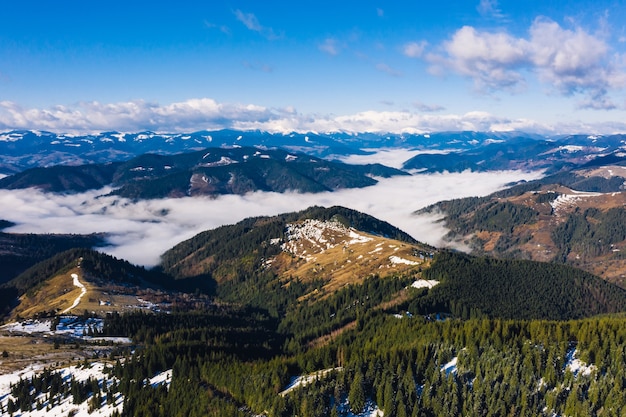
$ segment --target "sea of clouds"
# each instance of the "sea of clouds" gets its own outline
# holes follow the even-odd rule
[[[470,196],[483,196],[500,189],[512,182],[539,178],[542,174],[538,172],[507,171],[483,173],[469,172],[457,173],[419,174],[378,180],[376,185],[364,188],[312,194],[259,192],[242,195],[227,195],[216,198],[198,197],[133,201],[115,196],[105,196],[111,189],[107,189],[75,194],[52,194],[32,189],[22,190],[0,190],[0,218],[18,224],[5,231],[19,233],[73,233],[77,234],[106,233],[108,245],[101,250],[114,256],[148,267],[158,264],[161,254],[178,243],[202,231],[237,222],[248,217],[277,214],[302,210],[314,205],[327,206],[340,205],[366,213],[388,222],[405,231],[418,240],[438,247],[444,245],[442,238],[448,232],[436,216],[413,214],[416,210],[439,201]],[[372,155],[353,162],[365,163],[383,159],[389,165],[397,166],[407,155],[384,150],[382,154]]]

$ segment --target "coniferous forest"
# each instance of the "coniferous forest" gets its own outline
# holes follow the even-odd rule
[[[618,416],[626,414],[626,291],[583,271],[564,265],[477,257],[450,251],[437,251],[427,268],[416,266],[410,271],[386,276],[374,275],[319,298],[304,298],[324,282],[292,280],[289,285],[279,285],[272,271],[253,267],[276,249],[262,245],[265,239],[279,235],[287,219],[253,219],[195,237],[166,255],[162,270],[149,271],[92,251],[75,250],[59,255],[25,272],[7,287],[22,293],[39,284],[38,277],[70,268],[63,258],[81,258],[81,267],[109,281],[124,275],[134,278],[129,283],[143,282],[166,286],[209,280],[211,285],[193,290],[207,293],[214,301],[194,310],[173,308],[169,313],[134,312],[106,314],[102,328],[88,331],[95,336],[120,336],[132,338],[131,346],[113,349],[103,360],[106,374],[104,381],[60,379],[52,368],[11,386],[11,399],[0,412],[11,415],[57,404],[71,395],[74,402],[87,401],[92,412],[123,396],[123,410],[112,415],[137,416],[338,416],[362,413],[377,407],[387,416]],[[325,210],[316,207],[309,212],[388,235],[396,232],[387,225],[337,208]],[[207,244],[217,263],[207,263],[204,271],[192,271],[179,261],[202,251]],[[173,373],[169,385],[149,383],[151,378],[168,369]],[[431,288],[415,288],[411,285],[417,278],[439,283]],[[238,247],[236,242],[246,236],[258,239],[258,243]],[[289,388],[295,377],[309,375],[308,382]],[[167,278],[170,271],[177,271],[180,275]],[[79,366],[90,367],[87,359]]]

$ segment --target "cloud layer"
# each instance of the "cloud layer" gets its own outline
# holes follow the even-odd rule
[[[45,109],[23,107],[11,101],[0,101],[0,131],[17,130],[42,130],[60,133],[83,134],[111,131],[135,132],[147,130],[166,133],[224,129],[255,130],[284,133],[297,132],[359,132],[421,133],[441,131],[511,131],[515,130],[543,134],[591,133],[596,134],[612,134],[626,131],[626,121],[587,123],[575,122],[551,124],[541,123],[530,119],[501,117],[482,111],[474,111],[461,114],[442,114],[443,106],[415,103],[415,111],[366,111],[345,115],[301,114],[291,107],[279,108],[270,108],[253,104],[220,103],[210,98],[198,98],[164,105],[141,100],[114,103],[84,102],[69,106],[61,105]],[[596,98],[589,97],[586,106],[600,106],[608,108],[613,104],[599,89]],[[501,82],[514,86],[518,82],[515,74],[497,70]]]
[[[386,221],[404,230],[419,240],[438,246],[442,244],[441,238],[446,232],[445,228],[432,217],[417,217],[412,214],[415,210],[444,199],[488,194],[515,180],[538,178],[539,174],[515,172],[485,173],[468,173],[420,175],[383,179],[376,186],[320,194],[270,193],[257,192],[243,196],[223,196],[216,199],[194,198],[151,200],[134,202],[116,197],[97,197],[108,190],[72,195],[54,195],[32,190],[0,190],[0,218],[19,223],[8,231],[23,233],[83,233],[108,232],[110,245],[105,252],[134,263],[149,266],[157,264],[162,253],[176,244],[200,232],[226,224],[233,224],[249,216],[272,215],[304,209],[312,205],[332,206],[341,205],[367,213]],[[399,155],[388,155],[396,160]]]

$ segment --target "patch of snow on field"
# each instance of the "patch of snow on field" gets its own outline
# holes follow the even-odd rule
[[[411,287],[416,288],[432,288],[438,284],[439,284],[439,281],[433,280],[429,280],[419,279],[421,280],[417,280],[412,283]]]
[[[232,159],[224,156],[221,156],[220,160],[218,161],[207,163],[202,165],[202,166],[209,167],[224,166],[238,163],[238,161]]]
[[[581,192],[573,191],[574,194],[561,194],[554,200],[550,204],[555,211],[566,206],[575,205],[577,201],[586,198],[596,197],[602,195],[602,193],[585,192]]]
[[[366,243],[373,240],[372,238],[358,234],[354,230],[350,229],[349,234],[351,240],[347,243],[351,245],[354,244],[359,244]]]
[[[89,329],[93,329],[95,332],[103,330],[103,320],[96,318],[89,318],[85,320],[80,319],[76,316],[62,316],[53,334],[65,334],[77,337],[81,337],[87,333]]]
[[[0,326],[0,330],[11,332],[20,333],[24,333],[28,334],[50,332],[51,326],[51,320],[27,320],[20,322],[13,322]]]
[[[339,222],[331,221],[323,221],[313,219],[309,219],[298,223],[291,223],[287,225],[285,235],[285,242],[281,246],[282,250],[304,258],[305,251],[303,241],[307,241],[317,252],[323,252],[345,242],[343,237],[347,235],[350,239],[346,244],[350,245],[366,243],[372,240],[372,238],[356,233],[353,229],[346,227]],[[311,259],[311,256],[306,256],[307,259]],[[339,237],[335,242],[335,236]]]
[[[91,396],[81,404],[74,404],[72,395],[62,399],[48,410],[45,410],[49,403],[46,399],[46,394],[40,394],[34,401],[40,400],[44,406],[41,410],[37,410],[34,403],[32,411],[28,412],[19,411],[13,414],[16,417],[64,417],[70,415],[77,417],[101,417],[110,416],[114,411],[122,412],[124,398],[117,393],[112,404],[107,404],[106,391],[102,391],[102,404],[100,409],[95,410],[90,413],[88,403]],[[101,387],[104,388],[110,386],[113,382],[120,383],[116,378],[109,378],[104,372],[105,365],[102,363],[95,363],[88,367],[78,366],[71,366],[57,371],[66,382],[72,378],[81,382],[88,380],[90,377],[98,380]],[[21,379],[31,378],[42,369],[28,369],[4,375],[0,375],[0,402],[5,410],[9,399],[15,400],[10,393],[10,384],[16,383]]]
[[[562,150],[563,150],[570,153],[579,152],[583,151],[585,147],[581,146],[571,145],[567,145],[565,146],[561,146],[557,149]]]
[[[160,373],[155,376],[148,381],[148,384],[152,386],[152,387],[156,387],[159,385],[164,384],[169,388],[171,382],[172,376],[172,371],[171,369]]]
[[[56,329],[52,332],[52,319],[31,319],[18,322],[13,322],[0,326],[0,331],[6,331],[10,333],[30,334],[59,335],[67,336],[82,339],[88,341],[99,341],[108,342],[116,344],[129,344],[133,341],[127,337],[102,337],[98,336],[94,337],[88,336],[90,329],[97,333],[102,331],[104,323],[103,319],[97,318],[89,318],[85,319],[72,315],[60,316]]]
[[[421,263],[414,261],[409,260],[393,255],[389,257],[389,259],[392,264],[399,264],[414,265],[418,265]]]

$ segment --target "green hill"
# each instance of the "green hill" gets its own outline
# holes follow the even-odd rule
[[[506,260],[478,257],[452,252],[444,251],[437,255],[431,267],[424,271],[424,277],[431,280],[438,280],[440,284],[431,289],[425,297],[416,300],[411,306],[412,311],[425,313],[438,312],[446,312],[462,318],[481,317],[512,319],[524,319],[567,320],[626,311],[626,290],[609,283],[584,271],[563,265],[520,260]]]
[[[4,283],[12,279],[30,267],[51,257],[58,253],[74,248],[91,248],[105,245],[104,244],[103,236],[98,234],[86,235],[38,234],[26,234],[8,233],[0,232],[0,273],[0,284]]]

